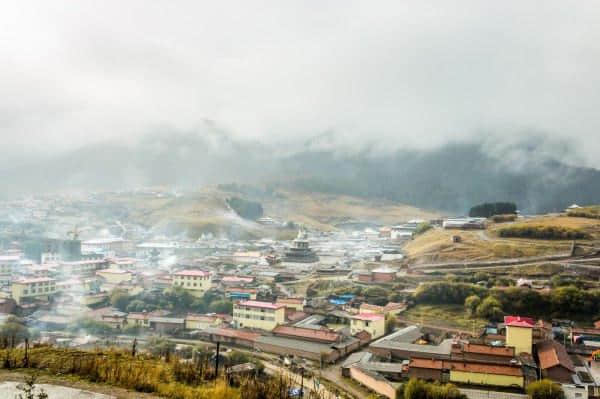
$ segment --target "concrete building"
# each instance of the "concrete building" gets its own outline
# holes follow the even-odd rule
[[[233,320],[236,327],[241,328],[253,328],[271,331],[280,324],[285,323],[285,306],[281,304],[276,304],[268,302],[254,301],[243,301],[238,303],[234,304],[233,315]]]
[[[110,269],[97,270],[96,275],[104,279],[108,283],[117,285],[123,283],[132,281],[132,273],[126,270],[108,268]]]
[[[302,312],[304,308],[305,304],[305,300],[302,298],[290,298],[278,297],[276,301],[277,304],[281,304],[285,306],[286,308],[290,308],[300,312]]]
[[[377,339],[385,334],[385,318],[382,314],[367,313],[365,314],[359,314],[351,317],[350,322],[350,331],[352,336],[362,331],[366,331],[370,334],[372,339]]]
[[[220,326],[223,322],[223,318],[216,315],[189,314],[185,316],[185,330],[203,330],[209,328],[215,328]]]
[[[178,272],[173,275],[172,283],[174,287],[177,286],[181,287],[189,291],[194,297],[202,297],[206,291],[208,291],[211,287],[212,282],[210,273],[202,270],[184,270]]]
[[[10,283],[13,272],[16,271],[20,262],[20,256],[16,255],[0,255],[0,283],[4,285],[8,285]]]
[[[515,348],[515,354],[525,353],[532,354],[533,336],[533,329],[535,325],[535,321],[531,318],[516,316],[505,316],[504,321],[506,328],[506,346]]]
[[[25,302],[33,300],[48,300],[53,295],[57,293],[56,280],[51,278],[40,277],[40,278],[21,279],[13,282],[11,288],[12,297],[18,305],[20,305]]]

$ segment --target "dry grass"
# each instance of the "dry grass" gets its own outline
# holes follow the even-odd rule
[[[172,399],[252,399],[275,397],[280,392],[288,392],[291,382],[284,379],[270,378],[245,378],[236,380],[235,386],[229,386],[222,372],[215,380],[214,370],[207,358],[185,363],[173,355],[168,361],[148,356],[131,356],[128,352],[116,350],[106,350],[86,351],[43,346],[30,349],[26,358],[24,349],[0,349],[0,367],[11,370],[31,371],[40,370],[50,375],[59,376],[70,376],[91,382],[110,385],[142,392],[155,394],[161,397]]]
[[[177,198],[172,197],[162,198],[140,195],[107,195],[107,203],[129,209],[128,220],[158,230],[174,232],[186,231],[193,239],[203,232],[219,233],[234,230],[254,237],[263,236],[275,237],[282,234],[286,237],[292,234],[288,231],[260,225],[241,218],[227,206],[226,200],[231,194],[209,187],[192,194]],[[335,195],[282,192],[280,195],[258,199],[263,206],[265,215],[285,221],[290,220],[314,228],[326,231],[334,230],[336,224],[348,221],[363,221],[390,224],[416,218],[429,219],[437,217],[436,213],[387,201],[373,200]]]
[[[476,317],[472,318],[468,316],[463,305],[425,305],[421,304],[413,307],[402,313],[402,318],[418,323],[430,324],[442,327],[453,328],[470,331],[474,328],[476,332],[483,328],[486,324],[487,320]]]
[[[316,193],[306,193],[284,192],[285,200],[264,201],[265,213],[279,217],[286,220],[294,220],[316,228],[327,230],[333,229],[336,224],[354,220],[375,222],[385,224],[392,224],[413,219],[423,219],[428,220],[439,216],[436,212],[423,210],[415,207],[399,204],[390,201],[367,199],[341,195],[331,195]]]
[[[600,237],[600,221],[592,219],[567,217],[563,216],[542,216],[515,223],[507,223],[491,224],[486,231],[477,231],[445,230],[437,228],[420,235],[406,244],[404,249],[409,260],[413,263],[427,263],[461,261],[480,261],[511,258],[542,256],[566,252],[570,249],[571,240],[553,240],[510,238],[503,238],[498,235],[499,230],[507,226],[523,225],[540,226],[558,226],[575,229],[581,229],[594,238]],[[454,235],[461,236],[461,242],[455,243],[451,240]]]

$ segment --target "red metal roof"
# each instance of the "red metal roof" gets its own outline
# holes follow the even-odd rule
[[[504,322],[506,326],[520,327],[529,328],[533,328],[535,324],[535,321],[531,318],[527,317],[515,316],[505,316],[504,318]]]

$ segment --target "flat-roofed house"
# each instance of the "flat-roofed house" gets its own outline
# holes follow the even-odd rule
[[[272,331],[277,325],[285,323],[285,306],[281,304],[277,304],[268,302],[254,301],[244,301],[234,304],[233,315],[234,324],[240,328],[255,328],[268,331]]]
[[[187,314],[185,317],[185,330],[202,330],[206,329],[210,327],[216,327],[220,326],[223,322],[223,318],[213,314],[212,315],[192,314]]]
[[[126,270],[111,268],[105,269],[96,271],[96,275],[104,279],[107,283],[114,284],[118,284],[128,282],[132,280],[132,273]]]
[[[367,313],[365,314],[360,314],[350,317],[350,331],[352,336],[362,331],[366,331],[370,334],[372,339],[377,339],[385,334],[385,317],[380,314]]]
[[[37,299],[42,300],[48,300],[53,295],[57,293],[56,280],[51,278],[43,277],[36,278],[22,279],[13,282],[11,288],[12,297],[19,306],[24,302]]]
[[[183,270],[178,272],[174,273],[172,283],[174,287],[182,287],[196,297],[202,297],[206,291],[210,289],[212,284],[211,275],[209,272],[200,270]]]

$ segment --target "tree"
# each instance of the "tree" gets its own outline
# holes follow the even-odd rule
[[[488,296],[480,303],[476,310],[476,314],[480,317],[494,320],[498,320],[502,317],[503,313],[502,306],[499,300],[492,296]]]
[[[543,380],[536,381],[529,384],[526,390],[528,396],[532,399],[564,399],[565,395],[560,385],[550,380],[542,379]]]
[[[212,302],[209,306],[209,311],[214,313],[227,314],[232,314],[233,310],[233,304],[231,301],[225,300],[220,300]]]
[[[476,313],[477,307],[479,306],[481,302],[481,298],[479,296],[475,295],[471,295],[465,299],[465,303],[464,304],[469,314],[469,315],[474,316]]]
[[[14,338],[14,344],[16,345],[24,341],[25,339],[31,337],[28,328],[23,324],[22,320],[16,317],[11,315],[6,320],[0,327],[0,338],[3,340],[7,340],[12,343]]]
[[[415,379],[410,379],[408,383],[406,383],[404,387],[403,392],[404,399],[428,399],[427,385],[424,381]]]
[[[469,217],[483,217],[488,218],[494,215],[507,214],[515,214],[517,210],[516,204],[509,202],[496,202],[494,203],[485,203],[472,207],[469,212]]]
[[[393,332],[397,325],[397,320],[395,316],[393,315],[391,315],[387,317],[385,321],[385,333],[387,334],[391,334],[389,333]]]
[[[126,307],[126,311],[129,312],[136,312],[151,311],[156,309],[155,305],[149,304],[148,304],[138,299],[136,299],[129,302],[129,303]]]
[[[257,202],[247,200],[237,197],[233,197],[227,200],[228,205],[241,217],[247,219],[254,220],[258,219],[263,216],[263,208],[261,204]]]
[[[130,297],[125,290],[117,289],[113,290],[110,296],[110,301],[111,305],[122,311],[126,311],[126,309],[130,301]]]

